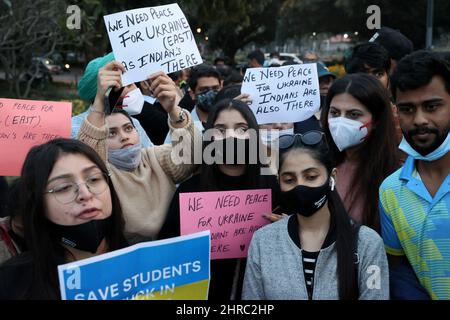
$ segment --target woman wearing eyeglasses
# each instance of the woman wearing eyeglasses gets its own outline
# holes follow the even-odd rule
[[[78,139],[93,147],[105,161],[111,173],[111,179],[117,191],[123,210],[126,223],[125,228],[127,238],[130,243],[154,240],[157,236],[163,223],[172,197],[175,191],[175,184],[180,182],[191,176],[196,167],[192,158],[186,159],[179,157],[181,149],[185,153],[194,149],[194,136],[199,133],[195,128],[189,112],[181,109],[178,105],[181,98],[178,93],[179,89],[166,74],[159,72],[149,78],[151,82],[150,87],[154,95],[165,109],[169,116],[169,125],[176,137],[170,145],[143,148],[138,135],[130,118],[125,111],[114,112],[109,115],[105,114],[105,94],[109,88],[119,89],[122,85],[121,76],[125,70],[122,64],[116,61],[112,61],[98,71],[97,94],[88,116],[83,123],[78,134]],[[178,152],[172,152],[172,146],[177,147]]]
[[[321,118],[322,126],[337,164],[337,189],[350,216],[353,220],[379,231],[380,227],[378,206],[379,202],[378,190],[383,180],[400,166],[399,155],[391,105],[385,89],[375,76],[364,74],[352,74],[335,81],[329,91],[326,103],[322,110]]]
[[[27,156],[21,172],[19,203],[19,209],[27,251],[9,260],[0,266],[0,299],[60,299],[57,271],[58,265],[91,257],[128,246],[123,231],[124,224],[121,207],[114,188],[108,176],[107,168],[96,152],[88,146],[76,140],[57,139],[31,149]]]
[[[382,240],[376,232],[367,227],[358,225],[349,218],[336,190],[336,169],[333,165],[323,133],[318,131],[311,131],[303,134],[281,136],[279,141],[280,155],[279,180],[281,189],[280,204],[289,217],[261,228],[253,235],[249,251],[243,289],[243,300],[263,299],[308,300],[389,299],[389,284],[387,259]]]

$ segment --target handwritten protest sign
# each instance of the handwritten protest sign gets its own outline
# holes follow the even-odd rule
[[[72,106],[70,102],[58,102],[8,99],[0,99],[0,176],[19,176],[23,163],[28,152],[33,146],[48,142],[50,140],[61,137],[70,138],[71,128],[71,112]]]
[[[181,234],[188,234],[202,230],[211,230],[211,259],[222,259],[246,257],[251,238],[254,232],[269,222],[261,215],[272,212],[271,189],[262,189],[260,190],[250,190],[215,192],[185,193],[180,194],[180,214]]]
[[[187,299],[192,300],[206,300],[208,295],[210,272],[210,233],[206,231],[191,235],[163,240],[137,244],[127,248],[67,264],[58,266],[58,272],[62,300],[164,300],[168,299],[175,300]]]
[[[296,122],[306,120],[316,113],[320,107],[320,97],[318,77],[316,63],[269,68],[251,68],[247,69],[241,91],[243,93],[250,94],[253,101],[250,106],[256,117],[258,124],[277,123]]]
[[[203,62],[196,44],[195,39],[188,22],[178,4],[167,5],[130,10],[104,16],[104,20],[115,58],[123,64],[127,71],[121,78],[124,85],[144,80],[152,73],[159,71],[170,73],[197,65]]]

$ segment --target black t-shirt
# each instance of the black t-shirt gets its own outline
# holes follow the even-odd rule
[[[167,113],[159,102],[156,101],[153,105],[147,102],[145,102],[142,110],[140,114],[133,116],[135,118],[139,121],[150,139],[154,145],[159,145],[163,144],[167,135],[169,131],[168,121],[168,117]]]
[[[232,292],[233,281],[238,262],[240,260],[239,271],[239,275],[237,283],[237,291],[236,300],[240,300],[241,296],[244,273],[245,273],[246,259],[220,259],[222,260],[211,260],[211,276],[209,290],[209,295],[208,299],[213,301],[224,300],[229,300]],[[160,232],[158,238],[163,239],[180,236],[180,218],[179,193],[203,192],[201,185],[200,175],[196,175],[181,184],[176,191],[172,200],[166,219]],[[238,190],[242,190],[246,184],[243,177],[234,177],[228,176],[220,172],[221,190],[216,191]],[[279,200],[279,189],[278,182],[275,176],[262,176],[262,182],[259,189],[272,189],[272,208],[277,207]]]

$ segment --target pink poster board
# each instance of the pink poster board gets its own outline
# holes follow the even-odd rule
[[[54,139],[62,137],[70,138],[71,130],[71,116],[72,104],[68,102],[35,101],[31,100],[2,99],[0,101],[0,176],[19,176],[23,163],[28,152],[33,146],[42,144]]]
[[[271,213],[272,209],[271,189],[262,189],[258,190],[249,190],[193,193],[184,193],[180,194],[180,214],[181,234],[185,235],[194,233],[205,230],[211,230],[211,259],[220,259],[239,258],[246,257],[251,238],[254,232],[270,222],[262,215]]]

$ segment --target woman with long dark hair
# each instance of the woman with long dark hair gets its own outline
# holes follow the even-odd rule
[[[258,126],[254,115],[250,108],[243,102],[238,100],[224,99],[216,104],[208,116],[203,139],[203,160],[200,173],[180,184],[172,200],[166,220],[158,238],[163,239],[180,235],[180,217],[179,194],[184,193],[215,191],[248,190],[259,189],[272,189],[272,207],[276,206],[278,202],[279,187],[275,175],[261,175],[263,166],[258,159],[251,159],[258,155],[259,137]],[[211,277],[209,295],[209,300],[236,300],[240,299],[245,263],[245,259],[211,260]],[[226,148],[226,143],[234,140],[233,145],[239,149],[234,149],[232,157],[225,150],[225,154],[219,155],[220,150],[212,156],[217,156],[217,162],[209,163],[207,150],[214,144],[219,147],[221,143],[224,151]]]
[[[288,135],[281,136],[279,140],[280,156],[279,179],[281,191],[280,206],[289,217],[264,227],[255,232],[250,245],[243,287],[243,299],[329,300],[338,299],[389,299],[388,267],[386,255],[381,237],[374,231],[367,227],[356,224],[349,217],[335,188],[336,172],[322,131],[310,131],[304,134]]]
[[[322,110],[321,119],[322,126],[337,164],[337,189],[350,216],[357,222],[368,226],[379,232],[380,228],[378,205],[378,189],[384,179],[396,170],[399,166],[399,153],[396,140],[394,123],[389,99],[384,88],[375,77],[365,74],[352,74],[335,81],[328,93],[326,103]]]
[[[120,203],[109,177],[108,171],[104,163],[94,150],[80,141],[65,139],[56,139],[42,145],[34,147],[29,151],[21,172],[19,201],[17,209],[20,216],[27,251],[5,262],[0,268],[0,299],[60,299],[57,271],[58,265],[94,256],[128,246],[123,233],[124,223]]]

